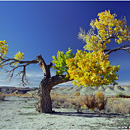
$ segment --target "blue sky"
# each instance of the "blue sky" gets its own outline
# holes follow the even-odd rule
[[[25,53],[24,60],[33,60],[37,55],[41,54],[47,63],[52,62],[52,56],[56,54],[58,50],[62,51],[66,51],[70,46],[75,54],[77,49],[83,49],[84,44],[81,40],[77,39],[78,32],[80,27],[86,30],[86,33],[90,28],[89,24],[91,20],[96,18],[98,13],[106,10],[110,9],[111,13],[116,13],[119,18],[126,15],[127,22],[130,27],[130,14],[129,16],[130,9],[130,2],[112,2],[114,1],[109,2],[95,1],[90,2],[86,1],[82,2],[77,1],[73,2],[67,1],[66,2],[54,1],[45,2],[45,1],[38,2],[34,1],[23,1],[19,2],[19,1],[4,2],[0,1],[0,40],[6,40],[9,46],[8,57],[13,57],[19,50]],[[121,51],[111,54],[110,57],[111,63],[114,65],[121,65],[121,68],[119,72],[119,84],[130,84],[130,55],[125,52]],[[39,82],[43,77],[43,73],[38,65],[32,65],[27,68],[27,74],[30,80],[30,86],[39,86]],[[5,82],[4,74],[0,74],[0,85],[4,85],[17,86],[19,82],[15,80],[9,84]],[[117,46],[115,43],[110,43],[109,47],[113,48]],[[55,72],[52,68],[52,76]],[[69,83],[63,85],[71,85],[70,81]]]

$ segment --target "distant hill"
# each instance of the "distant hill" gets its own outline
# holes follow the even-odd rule
[[[17,91],[17,94],[24,94],[28,92],[29,91],[33,91],[39,89],[35,87],[32,88],[28,87],[19,87],[5,86],[0,86],[0,92],[2,92],[4,94],[10,94],[16,91]]]
[[[99,88],[95,87],[75,87],[77,86],[73,87],[56,87],[52,88],[52,89],[51,93],[66,94],[70,95],[74,95],[74,93],[78,91],[81,94],[79,95],[84,95],[95,94],[98,90],[103,92],[104,94],[108,96],[112,96],[118,94],[118,93],[122,93],[126,95],[130,95],[130,85],[119,86],[119,85],[117,86],[111,86],[97,87]],[[10,94],[14,92],[17,94],[27,94],[25,93],[29,94],[33,93],[34,95],[38,93],[38,88],[36,87],[14,87],[4,86],[0,86],[0,92],[1,92],[5,94]]]

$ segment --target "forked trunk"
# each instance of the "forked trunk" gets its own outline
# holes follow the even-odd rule
[[[43,70],[44,74],[44,78],[41,82],[39,86],[38,99],[38,105],[37,110],[38,112],[47,113],[52,113],[52,104],[50,94],[50,90],[49,83],[48,79],[49,80],[51,76],[50,71],[51,66],[52,68],[52,63],[51,63],[48,65],[47,65],[41,55],[38,55],[36,59],[39,63],[40,68]]]
[[[54,112],[52,110],[52,103],[50,95],[51,90],[55,85],[69,81],[70,81],[69,79],[65,79],[65,75],[58,75],[45,79],[42,80],[39,87],[38,98],[39,96],[38,101],[38,106],[37,111],[43,113],[50,113]]]

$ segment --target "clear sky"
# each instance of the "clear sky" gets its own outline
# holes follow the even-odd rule
[[[41,54],[47,63],[52,62],[52,56],[56,54],[58,50],[62,51],[66,51],[70,46],[73,50],[73,53],[75,53],[77,49],[83,49],[84,44],[81,40],[77,39],[78,32],[80,27],[84,28],[87,32],[90,28],[89,24],[91,20],[97,18],[97,14],[102,11],[110,9],[111,13],[116,13],[119,19],[123,17],[121,16],[126,16],[127,22],[130,27],[130,2],[118,2],[120,1],[115,2],[111,1],[112,2],[90,2],[86,1],[82,2],[77,1],[73,2],[68,1],[64,2],[56,1],[47,1],[49,2],[42,1],[38,2],[34,1],[13,1],[9,2],[5,1],[5,2],[0,1],[0,40],[6,40],[9,46],[8,57],[13,57],[19,50],[25,54],[24,60],[33,60],[37,55]],[[119,84],[130,84],[130,55],[125,52],[121,51],[120,52],[116,52],[110,55],[110,60],[113,65],[121,65],[121,68],[119,72]],[[27,68],[27,73],[31,84],[28,86],[39,86],[39,82],[43,77],[43,73],[38,65],[32,65]],[[0,74],[0,85],[18,85],[18,82],[15,81],[9,84],[5,82],[4,74]],[[117,46],[113,41],[109,47],[113,48]],[[52,75],[54,75],[54,71],[52,68]],[[67,85],[71,85],[71,83],[67,83]]]

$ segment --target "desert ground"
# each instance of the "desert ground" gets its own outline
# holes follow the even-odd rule
[[[0,130],[23,130],[27,129],[32,130],[79,130],[115,130],[130,129],[130,113],[125,114],[115,113],[109,113],[93,111],[91,110],[81,112],[83,113],[78,113],[75,109],[57,108],[53,108],[54,112],[55,110],[56,112],[52,114],[48,114],[40,113],[36,112],[36,107],[37,99],[33,97],[25,97],[7,96],[4,101],[0,101]],[[103,90],[106,91],[106,94],[111,94],[113,90],[113,95],[115,91],[116,90],[108,88],[109,91]],[[55,92],[61,92],[61,90],[56,90],[56,88],[52,91]],[[130,103],[130,99],[127,99],[127,104]],[[82,93],[86,90],[85,89],[83,90],[79,92]],[[125,92],[125,89],[121,89],[119,90]],[[66,88],[67,90],[70,89],[70,90],[73,88]],[[66,93],[65,89],[63,93]]]

